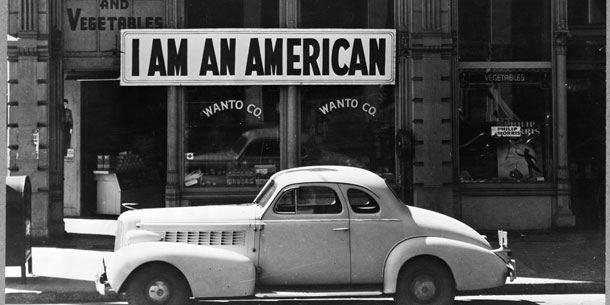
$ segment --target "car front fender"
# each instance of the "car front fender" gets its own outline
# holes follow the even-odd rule
[[[501,258],[488,249],[468,243],[439,237],[416,237],[403,241],[394,247],[386,258],[384,269],[384,293],[391,294],[396,292],[396,287],[400,270],[403,265],[412,258],[420,256],[433,256],[445,262],[452,272],[456,285],[456,289],[461,291],[483,289],[495,287],[505,284],[508,273],[507,265]]]
[[[251,260],[241,254],[213,247],[195,245],[180,243],[158,242],[140,242],[123,247],[113,254],[107,263],[106,272],[109,284],[115,290],[119,292],[124,291],[125,285],[129,277],[138,267],[148,263],[161,262],[169,264],[177,268],[185,277],[190,285],[193,296],[197,298],[210,297],[229,297],[248,296],[254,294],[255,278],[256,274],[254,265]]]

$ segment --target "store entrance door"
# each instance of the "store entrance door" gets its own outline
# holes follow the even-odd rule
[[[81,148],[82,169],[81,173],[82,191],[82,216],[116,216],[126,209],[120,204],[134,202],[139,204],[139,208],[163,207],[166,170],[167,116],[166,89],[161,87],[121,87],[118,81],[102,81],[98,82],[82,82],[81,94],[82,100],[82,129]]]
[[[583,228],[596,228],[603,225],[604,221],[605,171],[606,167],[605,160],[605,141],[604,134],[598,131],[605,129],[605,76],[604,71],[587,72],[572,71],[568,73],[568,128],[571,194],[571,207],[576,217],[577,226]]]

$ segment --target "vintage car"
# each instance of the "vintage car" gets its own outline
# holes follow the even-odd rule
[[[451,304],[457,291],[484,289],[504,285],[508,277],[515,279],[515,261],[511,259],[504,234],[499,234],[501,247],[494,249],[484,237],[460,221],[432,211],[405,205],[378,175],[360,168],[340,166],[311,166],[280,171],[271,177],[251,204],[133,210],[123,213],[118,220],[114,254],[105,262],[97,281],[98,292],[105,293],[108,289],[127,294],[128,304],[186,304],[190,299],[252,297],[262,291],[301,290],[311,292],[311,290],[354,292],[373,289],[381,294],[393,295],[397,304]]]

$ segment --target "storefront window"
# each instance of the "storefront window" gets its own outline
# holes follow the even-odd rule
[[[551,149],[550,143],[551,135],[551,100],[550,77],[548,72],[493,72],[461,73],[461,99],[459,107],[460,147],[460,182],[465,183],[506,182],[543,182],[548,180],[549,176]]]
[[[253,186],[262,187],[268,177],[279,169],[279,115],[278,111],[279,89],[275,87],[235,87],[200,87],[187,89],[188,101],[185,105],[185,169],[184,186],[190,188],[199,186],[214,187],[234,187]]]
[[[279,27],[279,1],[267,0],[187,0],[185,12],[186,18],[187,28],[274,28]]]
[[[270,175],[279,170],[279,118],[278,105],[280,88],[271,86],[224,86],[218,87],[207,86],[188,88],[184,109],[184,188],[209,187],[261,187]],[[187,0],[185,4],[186,28],[279,28],[279,1],[263,0]]]
[[[393,179],[394,161],[394,112],[393,91],[390,87],[368,86],[314,86],[303,88],[303,92],[301,116],[302,136],[301,161],[302,165],[344,165],[365,168],[373,171],[389,179]]]
[[[606,21],[606,0],[568,0],[568,20],[569,26],[596,25],[604,25]]]
[[[280,142],[287,139],[280,137],[280,97],[286,90],[285,86],[206,86],[185,88],[184,121],[184,187],[188,189],[223,187],[230,188],[261,187],[270,176],[280,169]],[[300,143],[294,143],[299,148],[301,165],[340,165],[355,166],[373,170],[393,181],[395,164],[394,151],[394,105],[393,88],[389,86],[299,86],[301,119],[285,122],[301,130]],[[185,4],[186,28],[278,28],[280,18],[279,1],[255,0],[187,0]],[[393,21],[392,0],[346,0],[330,1],[308,0],[299,2],[299,28],[392,28]]]
[[[459,61],[550,61],[550,5],[549,0],[459,0],[458,4],[459,34]]]
[[[393,1],[385,0],[336,0],[332,1],[324,0],[307,0],[301,2],[301,15],[300,24],[302,28],[393,28],[393,11],[392,9]]]
[[[302,99],[301,108],[301,165],[341,165],[361,167],[374,171],[387,179],[391,185],[394,180],[394,124],[395,116],[393,88],[374,86],[310,86],[301,88]],[[301,28],[393,28],[393,1],[383,0],[339,0],[335,1],[317,0],[300,1],[301,10],[300,23]]]

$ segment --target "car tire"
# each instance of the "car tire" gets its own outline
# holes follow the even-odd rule
[[[395,304],[400,305],[449,305],[453,303],[455,295],[455,286],[452,274],[448,267],[441,261],[436,259],[420,258],[408,262],[401,270],[398,277],[396,292],[394,296]]]
[[[126,289],[128,304],[133,305],[148,305],[152,304],[167,305],[182,305],[189,304],[191,295],[190,286],[180,271],[170,265],[162,264],[152,264],[141,267],[131,278]]]

